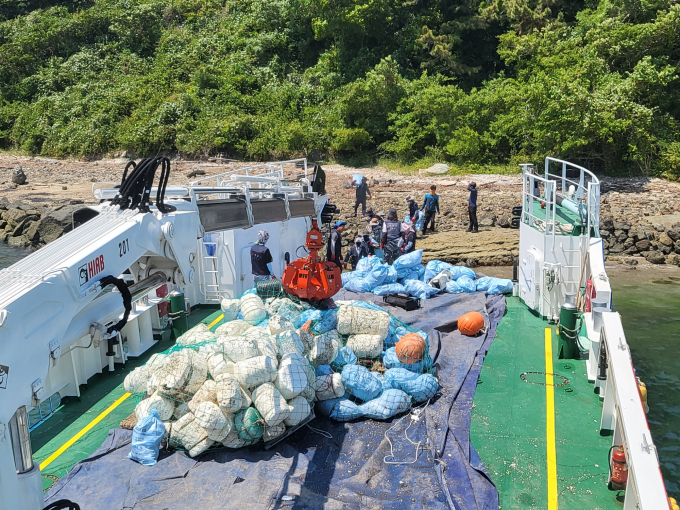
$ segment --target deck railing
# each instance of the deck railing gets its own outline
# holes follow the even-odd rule
[[[659,464],[657,452],[653,442],[640,396],[629,347],[626,341],[620,317],[617,312],[607,312],[602,314],[600,334],[600,343],[604,349],[604,357],[600,362],[602,368],[606,367],[606,382],[600,391],[600,397],[604,389],[604,400],[600,427],[602,432],[613,432],[613,446],[623,445],[628,469],[628,476],[623,510],[653,510],[670,508]]]

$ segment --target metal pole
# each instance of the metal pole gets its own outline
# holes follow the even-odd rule
[[[27,473],[33,469],[32,451],[30,440],[27,412],[26,407],[22,405],[15,413],[9,422],[9,429],[16,470],[18,474]]]

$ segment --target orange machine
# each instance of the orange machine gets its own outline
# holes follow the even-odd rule
[[[312,220],[312,227],[307,235],[306,244],[309,254],[306,259],[297,259],[286,266],[282,279],[282,284],[287,292],[300,298],[312,301],[320,301],[336,294],[342,287],[340,267],[331,262],[323,262],[319,256],[318,251],[324,247],[322,234],[317,225],[317,220]]]

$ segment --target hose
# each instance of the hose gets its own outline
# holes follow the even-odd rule
[[[116,278],[110,275],[101,279],[99,283],[100,283],[102,289],[109,285],[114,285],[119,291],[122,297],[125,310],[123,317],[119,322],[107,328],[107,333],[110,334],[115,331],[119,333],[127,323],[132,307],[132,296],[124,280]]]
[[[161,168],[156,199],[156,207],[163,213],[168,213],[174,211],[174,207],[165,204],[164,199],[170,172],[170,161],[167,157],[143,158],[139,163],[129,162],[125,167],[119,190],[111,203],[119,206],[121,210],[128,209],[137,209],[141,212],[149,212],[151,190],[156,171]]]

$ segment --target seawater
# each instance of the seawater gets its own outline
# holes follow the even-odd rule
[[[668,494],[677,498],[680,493],[680,272],[653,268],[633,270],[608,270],[613,296],[614,308],[620,313],[627,341],[630,347],[636,374],[647,385],[649,410],[647,418],[657,450]]]
[[[0,241],[0,269],[7,267],[13,264],[29,254],[31,251],[26,249],[20,248],[11,247]]]

